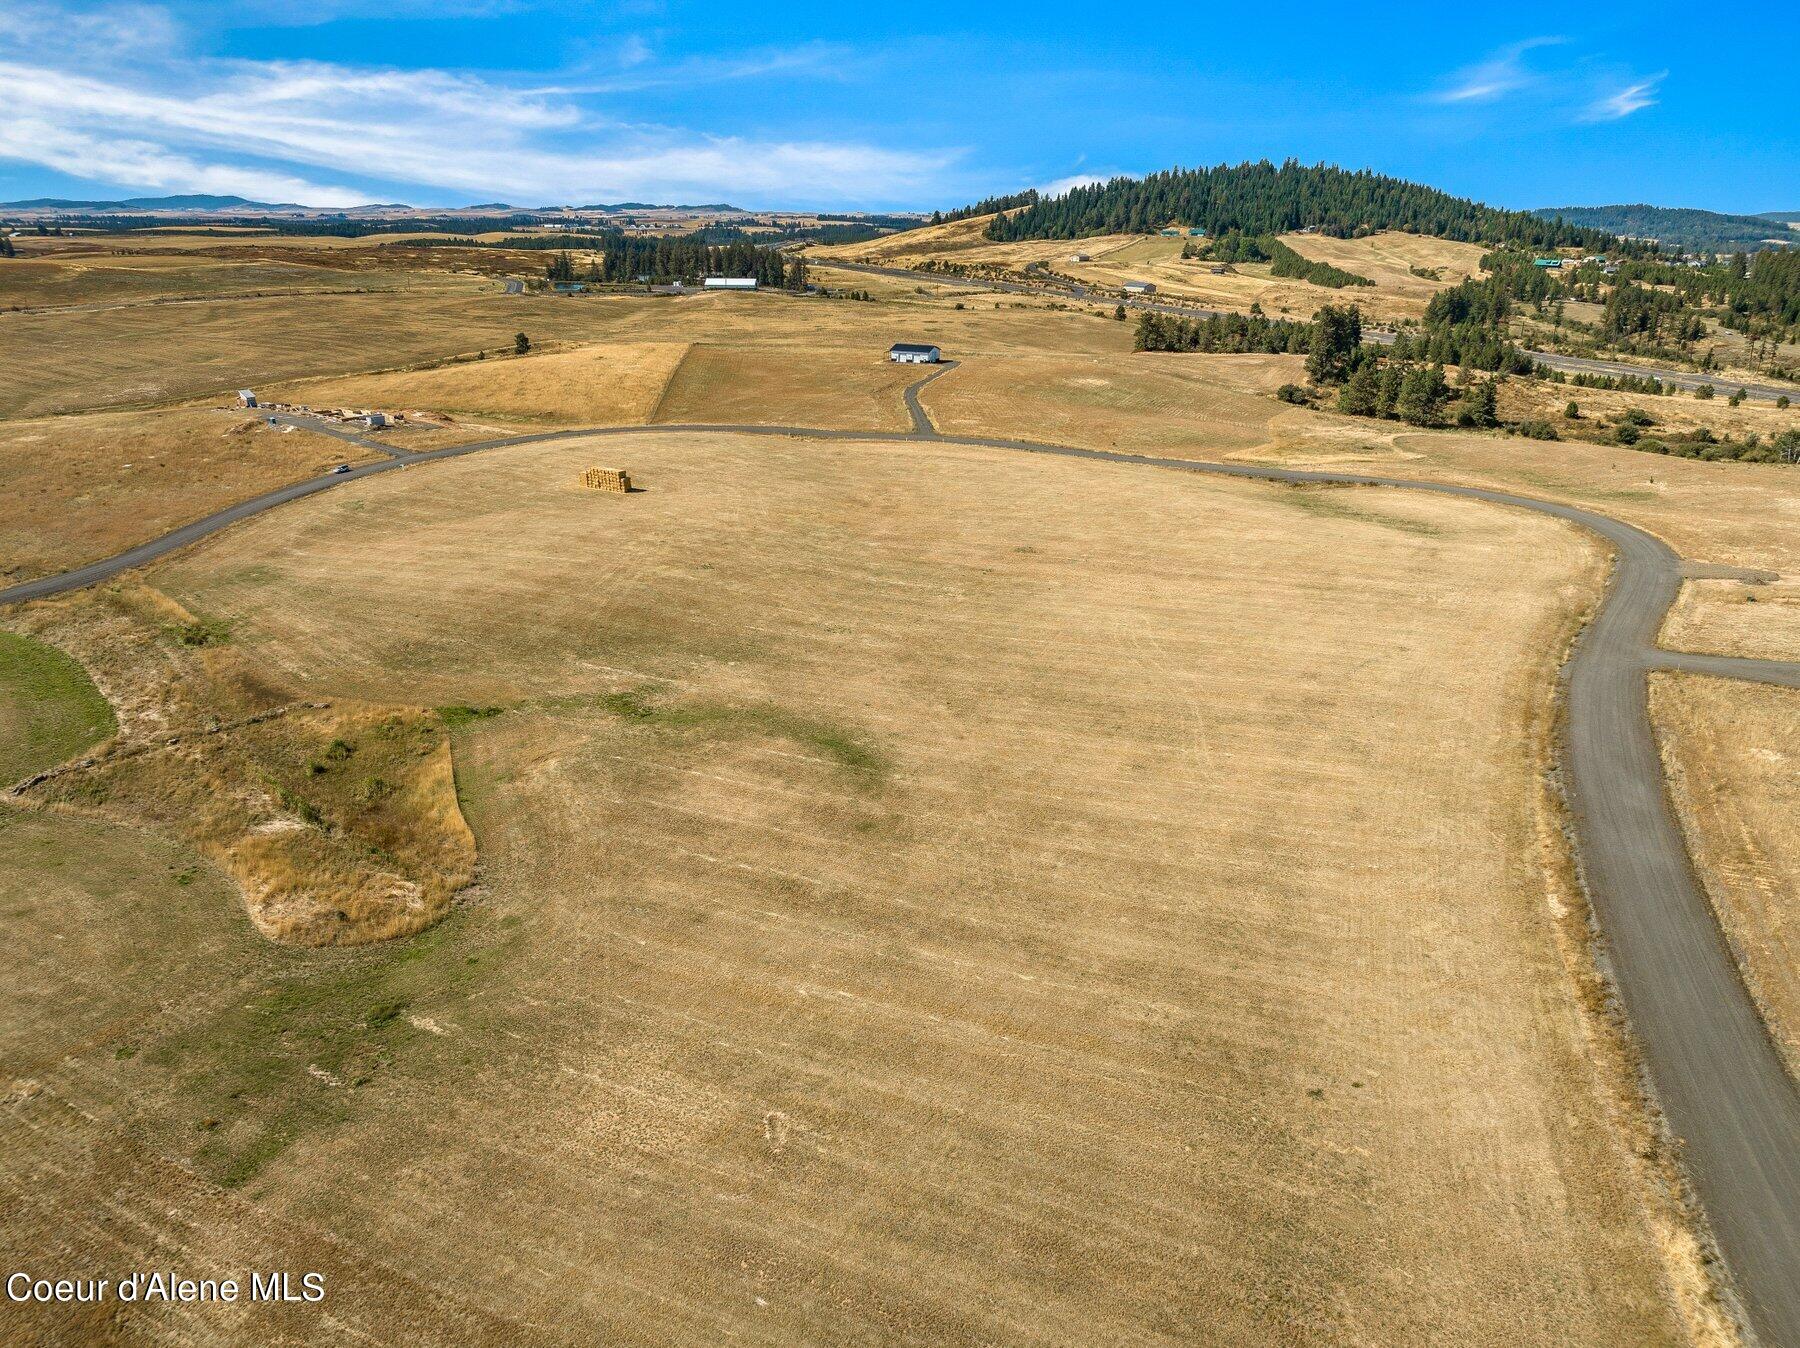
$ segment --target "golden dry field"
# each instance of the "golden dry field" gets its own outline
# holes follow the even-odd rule
[[[700,333],[710,343],[791,344],[822,348],[856,341],[878,359],[893,340],[941,340],[950,355],[974,349],[1129,349],[1130,329],[1085,311],[1047,314],[1035,300],[997,311],[985,303],[962,311],[906,293],[887,306],[767,295],[662,297],[502,295],[493,279],[466,277],[455,286],[405,294],[298,295],[0,315],[0,417],[26,417],[221,396],[232,390],[312,377],[394,370],[456,357],[511,352],[515,332],[524,331],[539,348],[565,343],[691,342]]]
[[[1289,409],[1258,388],[1273,374],[1279,383],[1303,376],[1301,357],[1225,356],[1200,367],[1187,356],[1160,354],[1070,356],[1030,355],[989,357],[949,372],[924,390],[920,397],[939,429],[946,434],[1028,439],[1168,457],[1221,458],[1269,444]]]
[[[1363,238],[1341,239],[1319,234],[1285,234],[1280,240],[1309,260],[1324,262],[1373,281],[1378,292],[1427,301],[1439,290],[1481,275],[1480,260],[1486,250],[1483,246],[1396,231],[1383,231]],[[1414,273],[1413,268],[1437,273],[1436,277],[1422,277]]]
[[[1657,674],[1652,677],[1651,702],[1674,801],[1700,875],[1750,988],[1790,1066],[1800,1070],[1800,782],[1800,691],[1682,674]]]
[[[0,897],[20,964],[0,1001],[9,1108],[0,1118],[0,1252],[8,1259],[328,1268],[334,1332],[379,1342],[1580,1344],[1727,1341],[1606,1024],[1546,775],[1554,668],[1607,573],[1597,544],[1543,517],[1397,491],[1284,488],[963,446],[663,432],[515,446],[353,482],[250,521],[102,590],[6,612],[0,639],[0,728],[20,777],[79,755],[97,760],[0,801]],[[1689,649],[1800,656],[1800,490],[1793,470],[1357,420],[1278,401],[1300,357],[1131,354],[1132,327],[1090,310],[818,268],[818,280],[876,296],[511,297],[443,266],[452,253],[305,241],[397,293],[155,300],[154,284],[114,308],[0,314],[0,472],[26,485],[0,502],[0,574],[11,580],[84,561],[364,451],[206,406],[241,385],[298,402],[440,412],[449,428],[398,431],[385,443],[423,449],[499,428],[697,422],[905,431],[908,371],[884,360],[892,340],[935,341],[957,362],[921,395],[942,432],[1457,481],[1593,506],[1652,530],[1694,559],[1782,576],[1690,581],[1664,640]],[[1751,963],[1782,960],[1788,703],[1659,677],[1656,709],[1698,862]],[[34,1311],[27,1333],[206,1343],[310,1341],[304,1318],[233,1307],[88,1324]],[[1640,404],[1670,427],[1778,430],[1796,413],[1513,383],[1502,413],[1608,420]],[[1372,277],[1398,313],[1437,286],[1406,269],[1466,263],[1458,244],[1302,237],[1294,247]],[[176,239],[193,272],[268,266],[256,240]],[[1095,253],[1096,277],[1190,268],[1154,238]],[[856,248],[993,249],[965,222]],[[591,465],[628,468],[631,496],[579,490]],[[1226,286],[1342,293],[1240,273]]]
[[[525,424],[542,422],[581,425],[640,424],[649,420],[688,347],[680,342],[602,343],[527,357],[472,361],[416,370],[305,381],[272,387],[270,396],[304,405],[418,409]]]
[[[1106,235],[1074,240],[989,241],[982,236],[990,217],[978,217],[861,243],[808,249],[807,258],[824,265],[835,259],[906,268],[934,262],[1016,274],[1035,263],[1059,277],[1110,291],[1133,279],[1156,283],[1160,297],[1211,308],[1245,311],[1254,302],[1270,314],[1307,318],[1323,304],[1355,301],[1372,317],[1384,321],[1419,317],[1432,294],[1470,275],[1483,250],[1475,246],[1399,234],[1383,234],[1355,241],[1296,235],[1283,238],[1303,255],[1333,262],[1376,283],[1343,291],[1272,276],[1268,264],[1235,263],[1225,274],[1213,274],[1211,263],[1181,257],[1188,237]],[[1444,268],[1442,282],[1413,276],[1409,265]],[[825,271],[834,282],[861,286],[865,277]]]
[[[191,409],[0,421],[0,549],[0,586],[109,556],[228,505],[296,480],[317,476],[338,464],[377,458],[376,452],[310,432],[269,427],[252,414]]]
[[[883,353],[867,349],[721,346],[704,343],[690,347],[669,381],[651,420],[667,423],[723,423],[904,431],[912,424],[903,401],[903,390],[919,378],[919,369],[889,362]]]
[[[105,909],[77,894],[20,920],[58,923],[72,942],[20,941],[28,965],[3,1016],[35,1066],[8,1156],[61,1169],[69,1210],[121,1189],[143,1251],[185,1239],[154,1173],[68,1167],[70,1151],[148,1146],[242,1213],[208,1226],[207,1255],[226,1262],[298,1230],[329,1234],[336,1259],[368,1264],[332,1303],[343,1324],[380,1339],[419,1300],[531,1338],[575,1326],[614,1342],[1515,1342],[1678,1341],[1660,1240],[1592,1067],[1557,936],[1536,767],[1548,729],[1538,693],[1602,572],[1599,552],[1574,531],[1531,516],[1394,493],[1295,490],[952,447],[666,434],[514,448],[353,484],[222,535],[149,576],[243,660],[307,699],[500,708],[456,731],[457,788],[482,850],[477,895],[412,943],[294,958],[244,943],[229,894],[193,884],[166,922],[202,936],[209,960],[157,970],[157,1012],[117,960],[89,959]],[[118,1249],[106,1226],[26,1207],[9,1240]],[[100,975],[115,1019],[64,1027],[31,1007]],[[626,499],[573,490],[581,466],[624,463],[645,490]],[[73,802],[0,834],[21,849],[93,817]],[[179,1331],[205,1341],[243,1328],[200,1312]],[[404,1305],[383,1295],[391,1269],[409,1281]]]

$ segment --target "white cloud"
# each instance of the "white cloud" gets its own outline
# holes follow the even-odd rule
[[[618,199],[889,200],[925,190],[957,152],[888,148],[856,142],[756,139],[624,120],[606,111],[603,101],[624,89],[665,80],[734,79],[805,70],[831,62],[831,49],[818,46],[659,69],[648,46],[632,45],[619,54],[631,70],[612,81],[524,84],[434,69],[405,70],[314,62],[205,59],[182,54],[172,21],[138,5],[94,14],[91,45],[69,40],[54,8],[39,5],[7,10],[0,21],[0,158],[35,164],[99,183],[174,191],[234,192],[324,206],[351,205],[372,195],[343,181],[400,185],[426,197],[503,198],[528,204]],[[132,25],[157,33],[168,49],[131,48]]]
[[[1527,68],[1523,58],[1534,49],[1562,44],[1563,39],[1556,37],[1536,37],[1505,46],[1481,63],[1465,68],[1452,77],[1451,82],[1431,96],[1433,101],[1449,104],[1490,102],[1531,87],[1542,78]]]
[[[1653,76],[1632,81],[1594,100],[1585,110],[1584,121],[1615,121],[1656,104],[1661,82],[1668,76],[1666,71]]]
[[[1077,187],[1106,183],[1112,175],[1103,175],[1088,173],[1076,173],[1039,186],[1038,190],[1043,197],[1058,197]]]

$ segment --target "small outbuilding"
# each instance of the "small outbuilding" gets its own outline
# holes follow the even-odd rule
[[[940,347],[931,344],[911,343],[902,342],[891,345],[888,354],[889,360],[895,363],[938,363],[942,360]]]
[[[1069,256],[1069,262],[1084,263],[1091,261],[1090,255],[1085,252],[1077,252]]]
[[[759,284],[756,277],[742,277],[708,276],[703,279],[703,288],[710,290],[756,290]]]
[[[1156,290],[1156,284],[1145,281],[1126,281],[1121,288],[1126,294],[1141,295],[1153,294]]]
[[[238,390],[237,397],[240,407],[249,409],[258,408],[258,401],[254,392],[248,389]]]

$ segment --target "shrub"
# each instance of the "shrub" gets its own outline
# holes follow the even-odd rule
[[[1285,383],[1276,390],[1276,397],[1287,403],[1299,405],[1307,405],[1310,401],[1310,395],[1304,387],[1293,383]]]
[[[1702,384],[1695,391],[1695,398],[1701,400],[1712,400],[1715,396],[1715,390],[1711,384]]]
[[[496,706],[451,705],[438,709],[440,717],[448,727],[454,728],[499,715],[502,709]]]
[[[1581,413],[1578,403],[1572,399],[1566,405],[1564,412],[1565,418],[1569,420],[1579,420],[1581,417]]]
[[[1529,419],[1516,424],[1513,429],[1520,436],[1536,440],[1551,441],[1560,440],[1560,436],[1555,427],[1548,422],[1540,419]]]

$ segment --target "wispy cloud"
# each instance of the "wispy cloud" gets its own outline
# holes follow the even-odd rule
[[[1597,98],[1589,104],[1584,113],[1584,120],[1598,122],[1619,120],[1643,109],[1656,105],[1660,85],[1669,73],[1665,71],[1652,76],[1635,80]]]
[[[647,43],[626,43],[612,77],[520,82],[447,70],[402,70],[321,62],[204,59],[184,52],[178,25],[163,12],[142,5],[88,13],[74,41],[61,7],[26,1],[0,16],[0,158],[34,164],[96,182],[144,190],[231,192],[332,207],[368,199],[366,183],[399,184],[431,199],[457,194],[530,203],[735,196],[757,203],[889,199],[924,190],[957,158],[957,151],[887,147],[855,141],[760,139],[632,120],[609,109],[613,95],[658,83],[789,75],[831,62],[826,47],[744,54],[730,61],[659,63]],[[132,47],[133,29],[154,33],[158,41]]]
[[[1535,37],[1500,48],[1485,60],[1459,70],[1425,96],[1427,101],[1446,107],[1472,110],[1486,106],[1504,104],[1504,114],[1512,125],[1563,125],[1617,121],[1654,104],[1667,71],[1648,76],[1629,73],[1597,53],[1581,52],[1559,37]],[[1550,48],[1569,48],[1562,53],[1532,58],[1531,53]]]
[[[1542,77],[1528,68],[1524,58],[1533,50],[1562,44],[1564,39],[1552,36],[1540,36],[1514,43],[1502,48],[1480,63],[1466,67],[1452,75],[1443,87],[1430,95],[1432,101],[1448,104],[1484,103],[1491,102],[1536,85]]]

